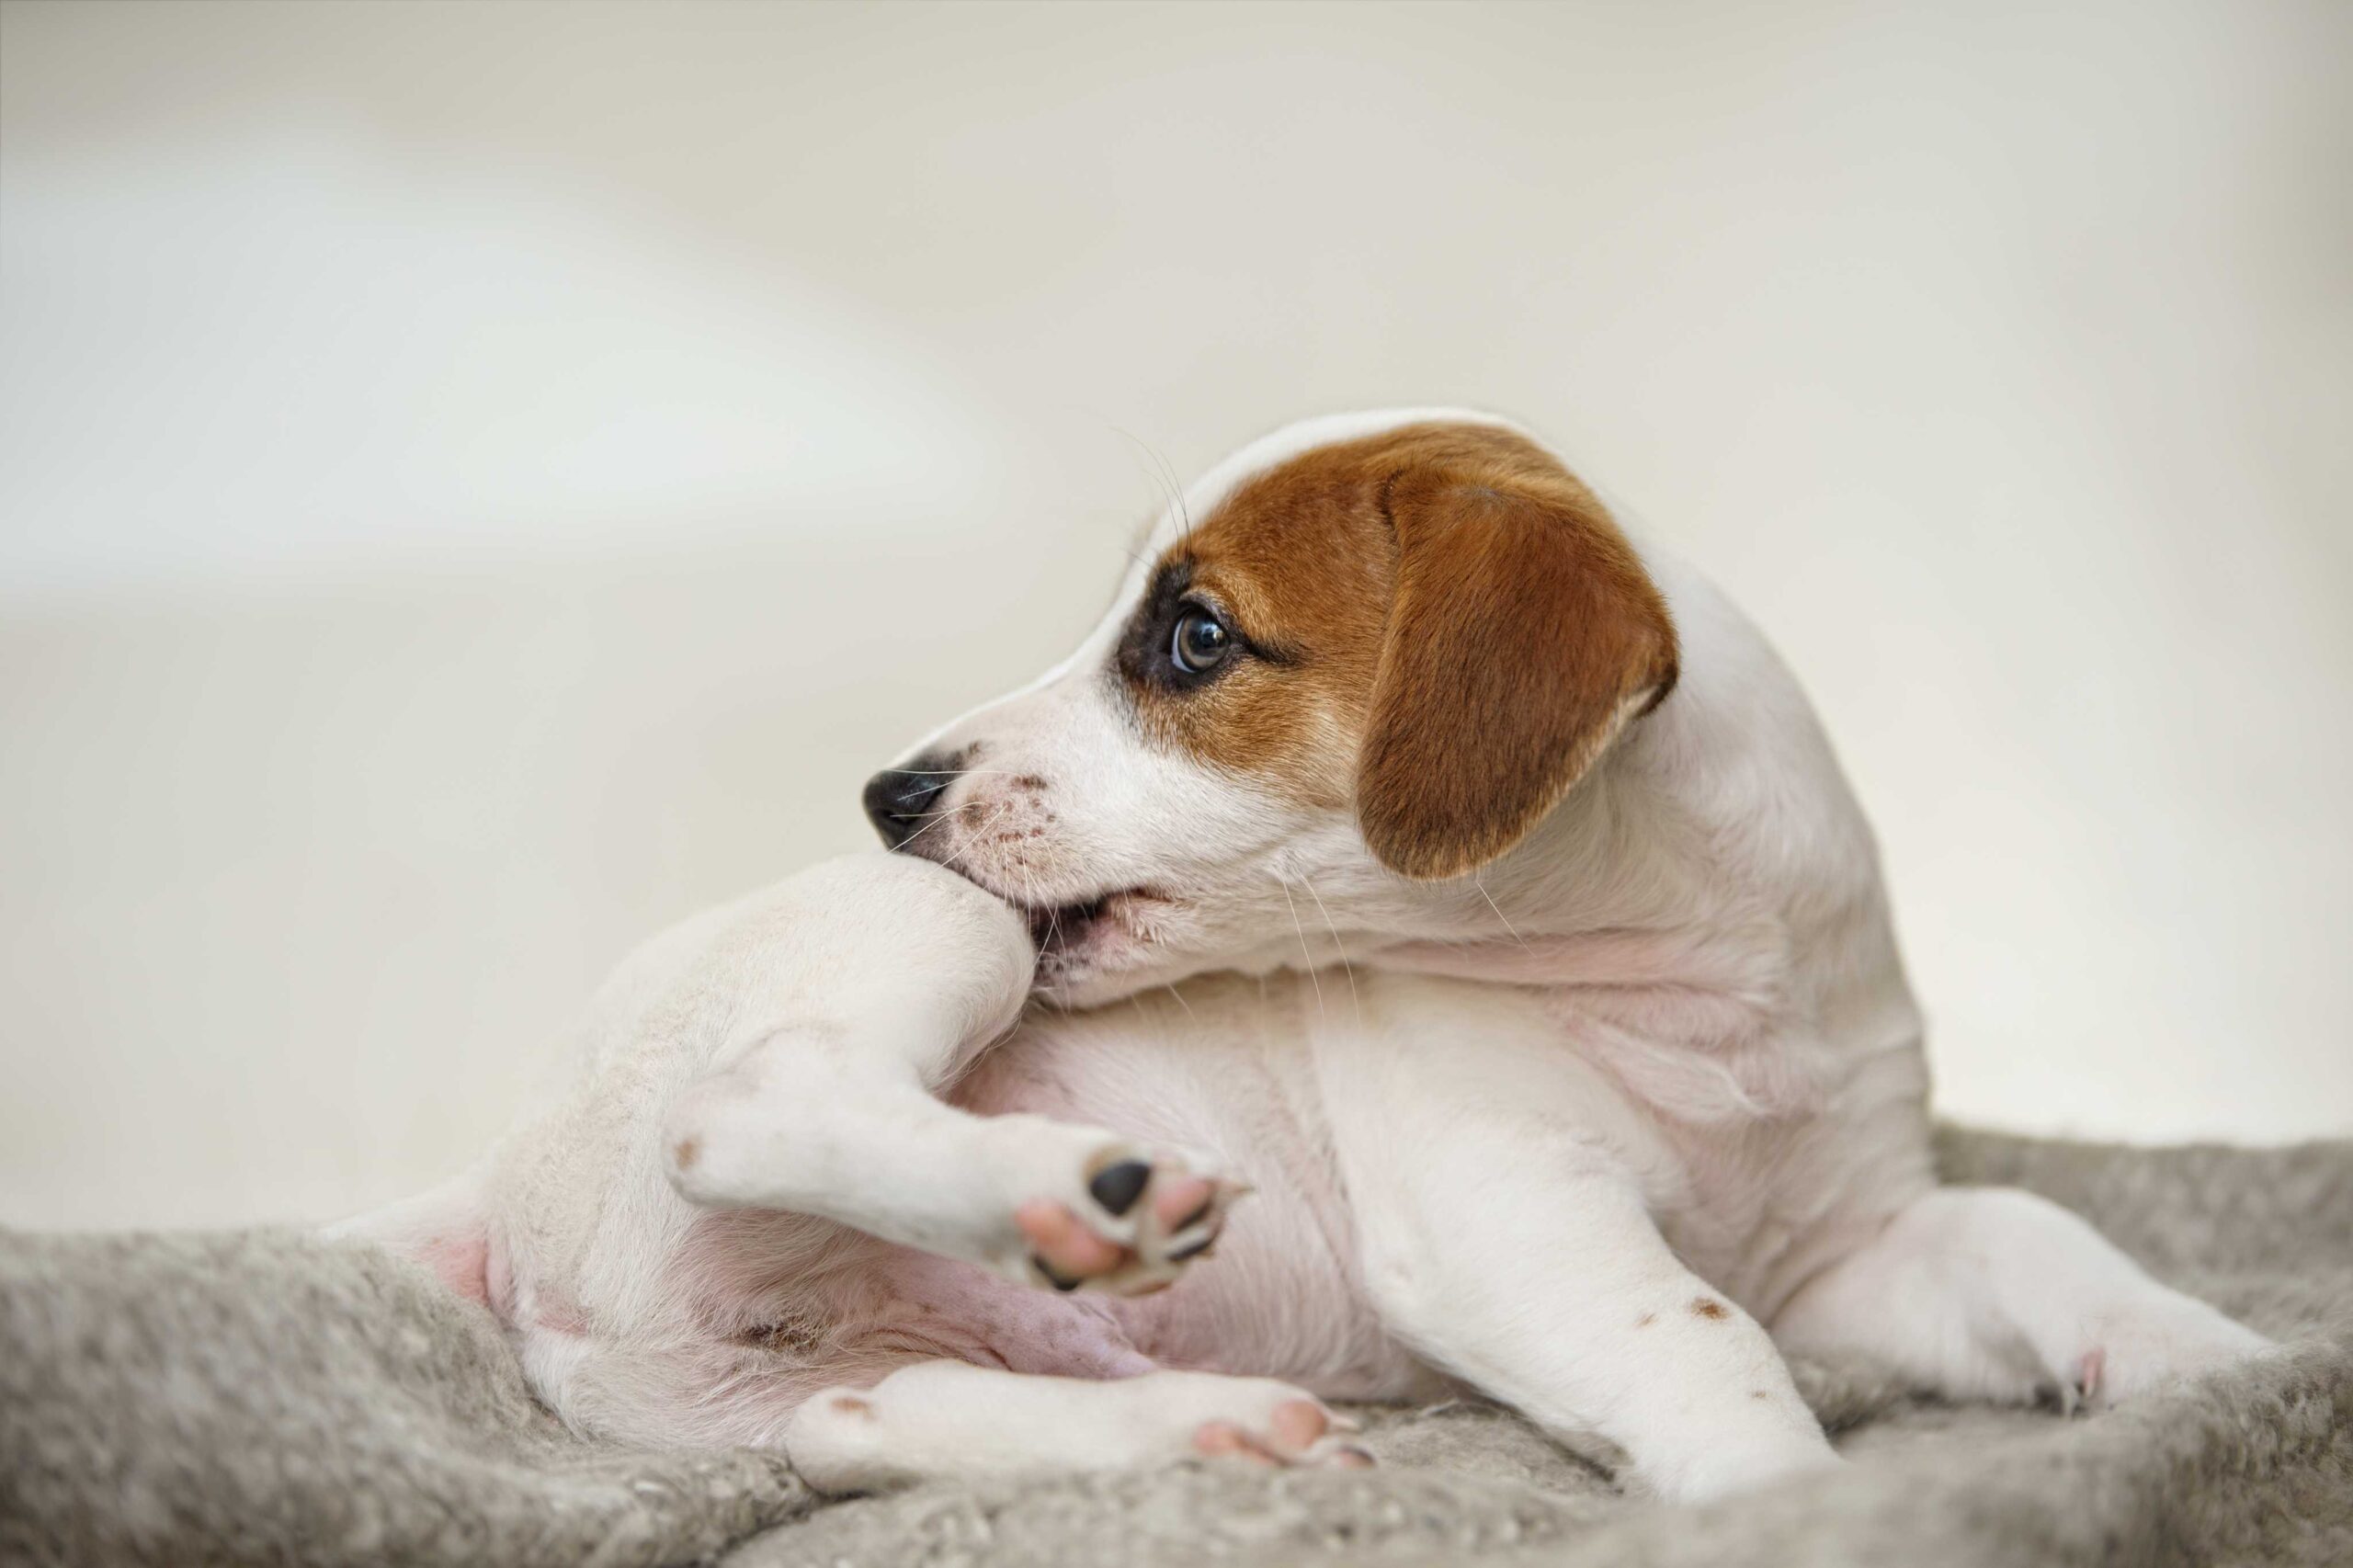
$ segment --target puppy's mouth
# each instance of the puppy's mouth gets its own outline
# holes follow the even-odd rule
[[[1140,946],[1150,942],[1149,915],[1156,909],[1165,908],[1171,901],[1153,891],[1140,887],[1109,891],[1084,901],[1050,906],[1010,901],[1025,916],[1041,958],[1074,955],[1113,940]]]
[[[977,876],[969,879],[1010,905],[1024,917],[1040,957],[1036,984],[1046,990],[1079,971],[1121,966],[1142,956],[1159,942],[1162,919],[1175,908],[1177,901],[1156,890],[1140,886],[1109,890],[1083,900],[1048,905],[1014,896]]]
[[[1033,943],[1041,953],[1066,949],[1074,941],[1083,941],[1089,926],[1105,915],[1113,894],[1106,893],[1084,902],[1053,906],[1017,905],[1027,919]]]

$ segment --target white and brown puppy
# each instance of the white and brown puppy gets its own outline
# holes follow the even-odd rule
[[[1755,631],[1686,565],[1623,531],[1592,494],[1523,431],[1460,411],[1319,419],[1244,449],[1172,505],[1101,627],[1038,683],[942,730],[870,787],[867,806],[900,855],[839,860],[660,937],[595,1003],[572,1081],[466,1179],[362,1226],[420,1252],[502,1315],[541,1395],[578,1427],[637,1441],[781,1443],[819,1486],[1152,1462],[1201,1451],[1283,1462],[1358,1462],[1322,1401],[1415,1398],[1468,1386],[1559,1432],[1604,1435],[1659,1494],[1701,1498],[1836,1461],[1783,1366],[1782,1351],[1866,1353],[1953,1397],[2103,1403],[2260,1349],[2253,1333],[2148,1278],[2078,1219],[2022,1192],[1939,1188],[1931,1165],[1919,1021],[1902,972],[1868,828],[1801,693]]]

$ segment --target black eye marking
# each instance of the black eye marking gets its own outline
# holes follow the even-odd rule
[[[1180,559],[1165,562],[1154,576],[1122,637],[1117,655],[1119,671],[1131,685],[1179,692],[1199,687],[1233,663],[1234,650],[1247,646],[1225,615],[1192,588],[1192,562]]]
[[[1257,641],[1236,623],[1230,610],[1193,585],[1193,562],[1181,558],[1164,562],[1155,574],[1122,634],[1114,660],[1116,670],[1131,686],[1180,694],[1200,688],[1244,663],[1245,657],[1279,666],[1296,664],[1301,656],[1291,649]]]

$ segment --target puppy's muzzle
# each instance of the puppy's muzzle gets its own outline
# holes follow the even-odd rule
[[[918,756],[911,767],[885,769],[870,778],[861,796],[864,810],[888,848],[899,849],[934,820],[936,805],[958,775],[943,757]]]

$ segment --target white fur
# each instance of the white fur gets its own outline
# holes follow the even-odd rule
[[[881,854],[835,863],[681,928],[634,958],[592,1008],[574,1079],[454,1193],[481,1232],[482,1290],[512,1329],[540,1393],[574,1424],[637,1440],[785,1441],[820,1485],[1163,1460],[1209,1420],[1261,1433],[1262,1456],[1306,1460],[1262,1436],[1287,1398],[1414,1398],[1468,1385],[1556,1430],[1601,1433],[1665,1495],[1702,1498],[1836,1461],[1773,1343],[1879,1354],[1955,1396],[2110,1398],[2253,1351],[2256,1336],[2148,1279],[2079,1221],[2023,1195],[1939,1191],[1931,1169],[1919,1019],[1903,976],[1870,833],[1802,693],[1751,625],[1670,551],[1636,539],[1680,630],[1683,678],[1521,845],[1472,877],[1415,884],[1381,867],[1345,811],[1309,808],[1149,744],[1123,714],[1108,660],[1145,570],[1076,653],[1034,684],[936,733],[917,751],[978,751],[919,849],[963,875]],[[1032,1198],[1057,1199],[1136,1260],[1097,1286],[1165,1295],[1040,1294],[1012,1211]],[[1164,1181],[1195,1169],[1254,1183],[1259,1195],[1172,1238],[1142,1209],[1108,1214],[1086,1187],[1106,1160],[1134,1155]],[[1019,1008],[1030,961],[1020,925],[974,884],[1034,907],[1151,887],[1039,982],[1062,1010]],[[1198,482],[1156,526],[1154,553],[1248,475],[1318,445],[1453,411],[1313,420],[1249,447]],[[387,1219],[406,1245],[463,1262],[442,1203]],[[1214,1261],[1188,1267],[1183,1246],[1224,1224]]]
[[[1137,1468],[1193,1456],[1200,1429],[1221,1421],[1256,1433],[1271,1433],[1280,1406],[1304,1398],[1299,1390],[1275,1381],[1163,1369],[1109,1382],[1018,1375],[953,1361],[931,1360],[899,1369],[868,1392],[833,1391],[806,1402],[793,1418],[786,1441],[796,1465],[813,1486],[828,1491],[872,1491],[949,1472],[969,1477],[1008,1477]],[[1344,1450],[1336,1425],[1290,1459],[1316,1463]],[[1007,1430],[1020,1431],[1023,1441],[1006,1442]]]

